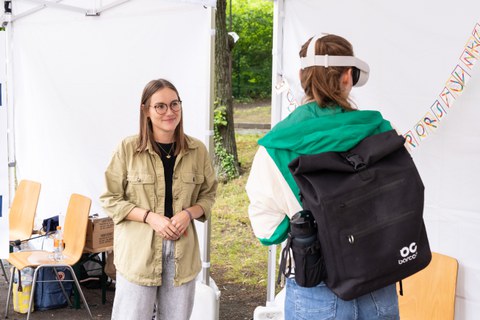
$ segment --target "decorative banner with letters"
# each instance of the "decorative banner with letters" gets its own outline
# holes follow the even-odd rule
[[[406,140],[406,144],[410,150],[416,150],[421,143],[425,139],[431,134],[436,131],[441,123],[449,113],[455,102],[463,92],[471,76],[471,72],[480,58],[480,23],[476,23],[472,33],[464,47],[459,59],[458,63],[453,70],[439,95],[421,119],[409,130],[403,134]]]
[[[297,108],[295,107],[299,106],[299,104],[295,98],[293,94],[287,79],[282,76],[279,82],[274,87],[276,94],[279,94],[284,93],[286,97],[289,104],[287,108],[289,112],[291,112]]]

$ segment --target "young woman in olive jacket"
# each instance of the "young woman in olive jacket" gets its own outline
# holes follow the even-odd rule
[[[167,80],[159,79],[148,83],[143,92],[140,105],[140,134],[124,139],[115,152],[105,173],[106,191],[101,197],[104,208],[115,224],[114,236],[115,264],[117,271],[115,296],[112,315],[112,319],[151,319],[155,307],[156,319],[189,319],[193,306],[195,287],[195,279],[201,268],[199,245],[193,219],[205,220],[209,218],[217,187],[216,176],[207,149],[202,142],[183,133],[182,102],[175,86]]]

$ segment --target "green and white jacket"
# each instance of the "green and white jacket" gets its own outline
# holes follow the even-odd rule
[[[249,216],[254,233],[263,245],[279,244],[284,241],[288,235],[290,218],[302,208],[299,196],[299,190],[288,168],[288,164],[298,156],[331,151],[342,152],[350,149],[367,136],[387,131],[392,129],[390,122],[384,119],[379,111],[346,111],[339,106],[324,108],[319,107],[315,101],[299,107],[286,118],[280,122],[258,142],[260,146],[255,156],[247,183],[246,190],[250,201],[249,210]]]

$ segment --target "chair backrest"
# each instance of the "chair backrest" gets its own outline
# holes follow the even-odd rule
[[[9,240],[24,240],[30,238],[33,230],[34,220],[38,202],[41,186],[38,182],[26,180],[22,180],[18,186],[9,212]]]
[[[65,246],[64,254],[72,258],[75,262],[79,260],[83,252],[85,246],[87,225],[91,204],[91,199],[87,197],[77,194],[72,194],[70,198],[65,218],[63,233]]]
[[[403,296],[399,296],[400,319],[404,320],[413,319],[418,320],[427,319],[444,320],[442,319],[454,320],[455,297],[458,266],[457,260],[451,257],[437,253],[432,253],[432,259],[430,263],[426,268],[402,281],[403,291]]]

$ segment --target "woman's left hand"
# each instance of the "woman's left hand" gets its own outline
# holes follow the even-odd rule
[[[182,210],[182,211],[176,214],[171,218],[171,222],[174,227],[176,227],[179,232],[180,236],[185,233],[191,220],[189,215],[186,211]]]

